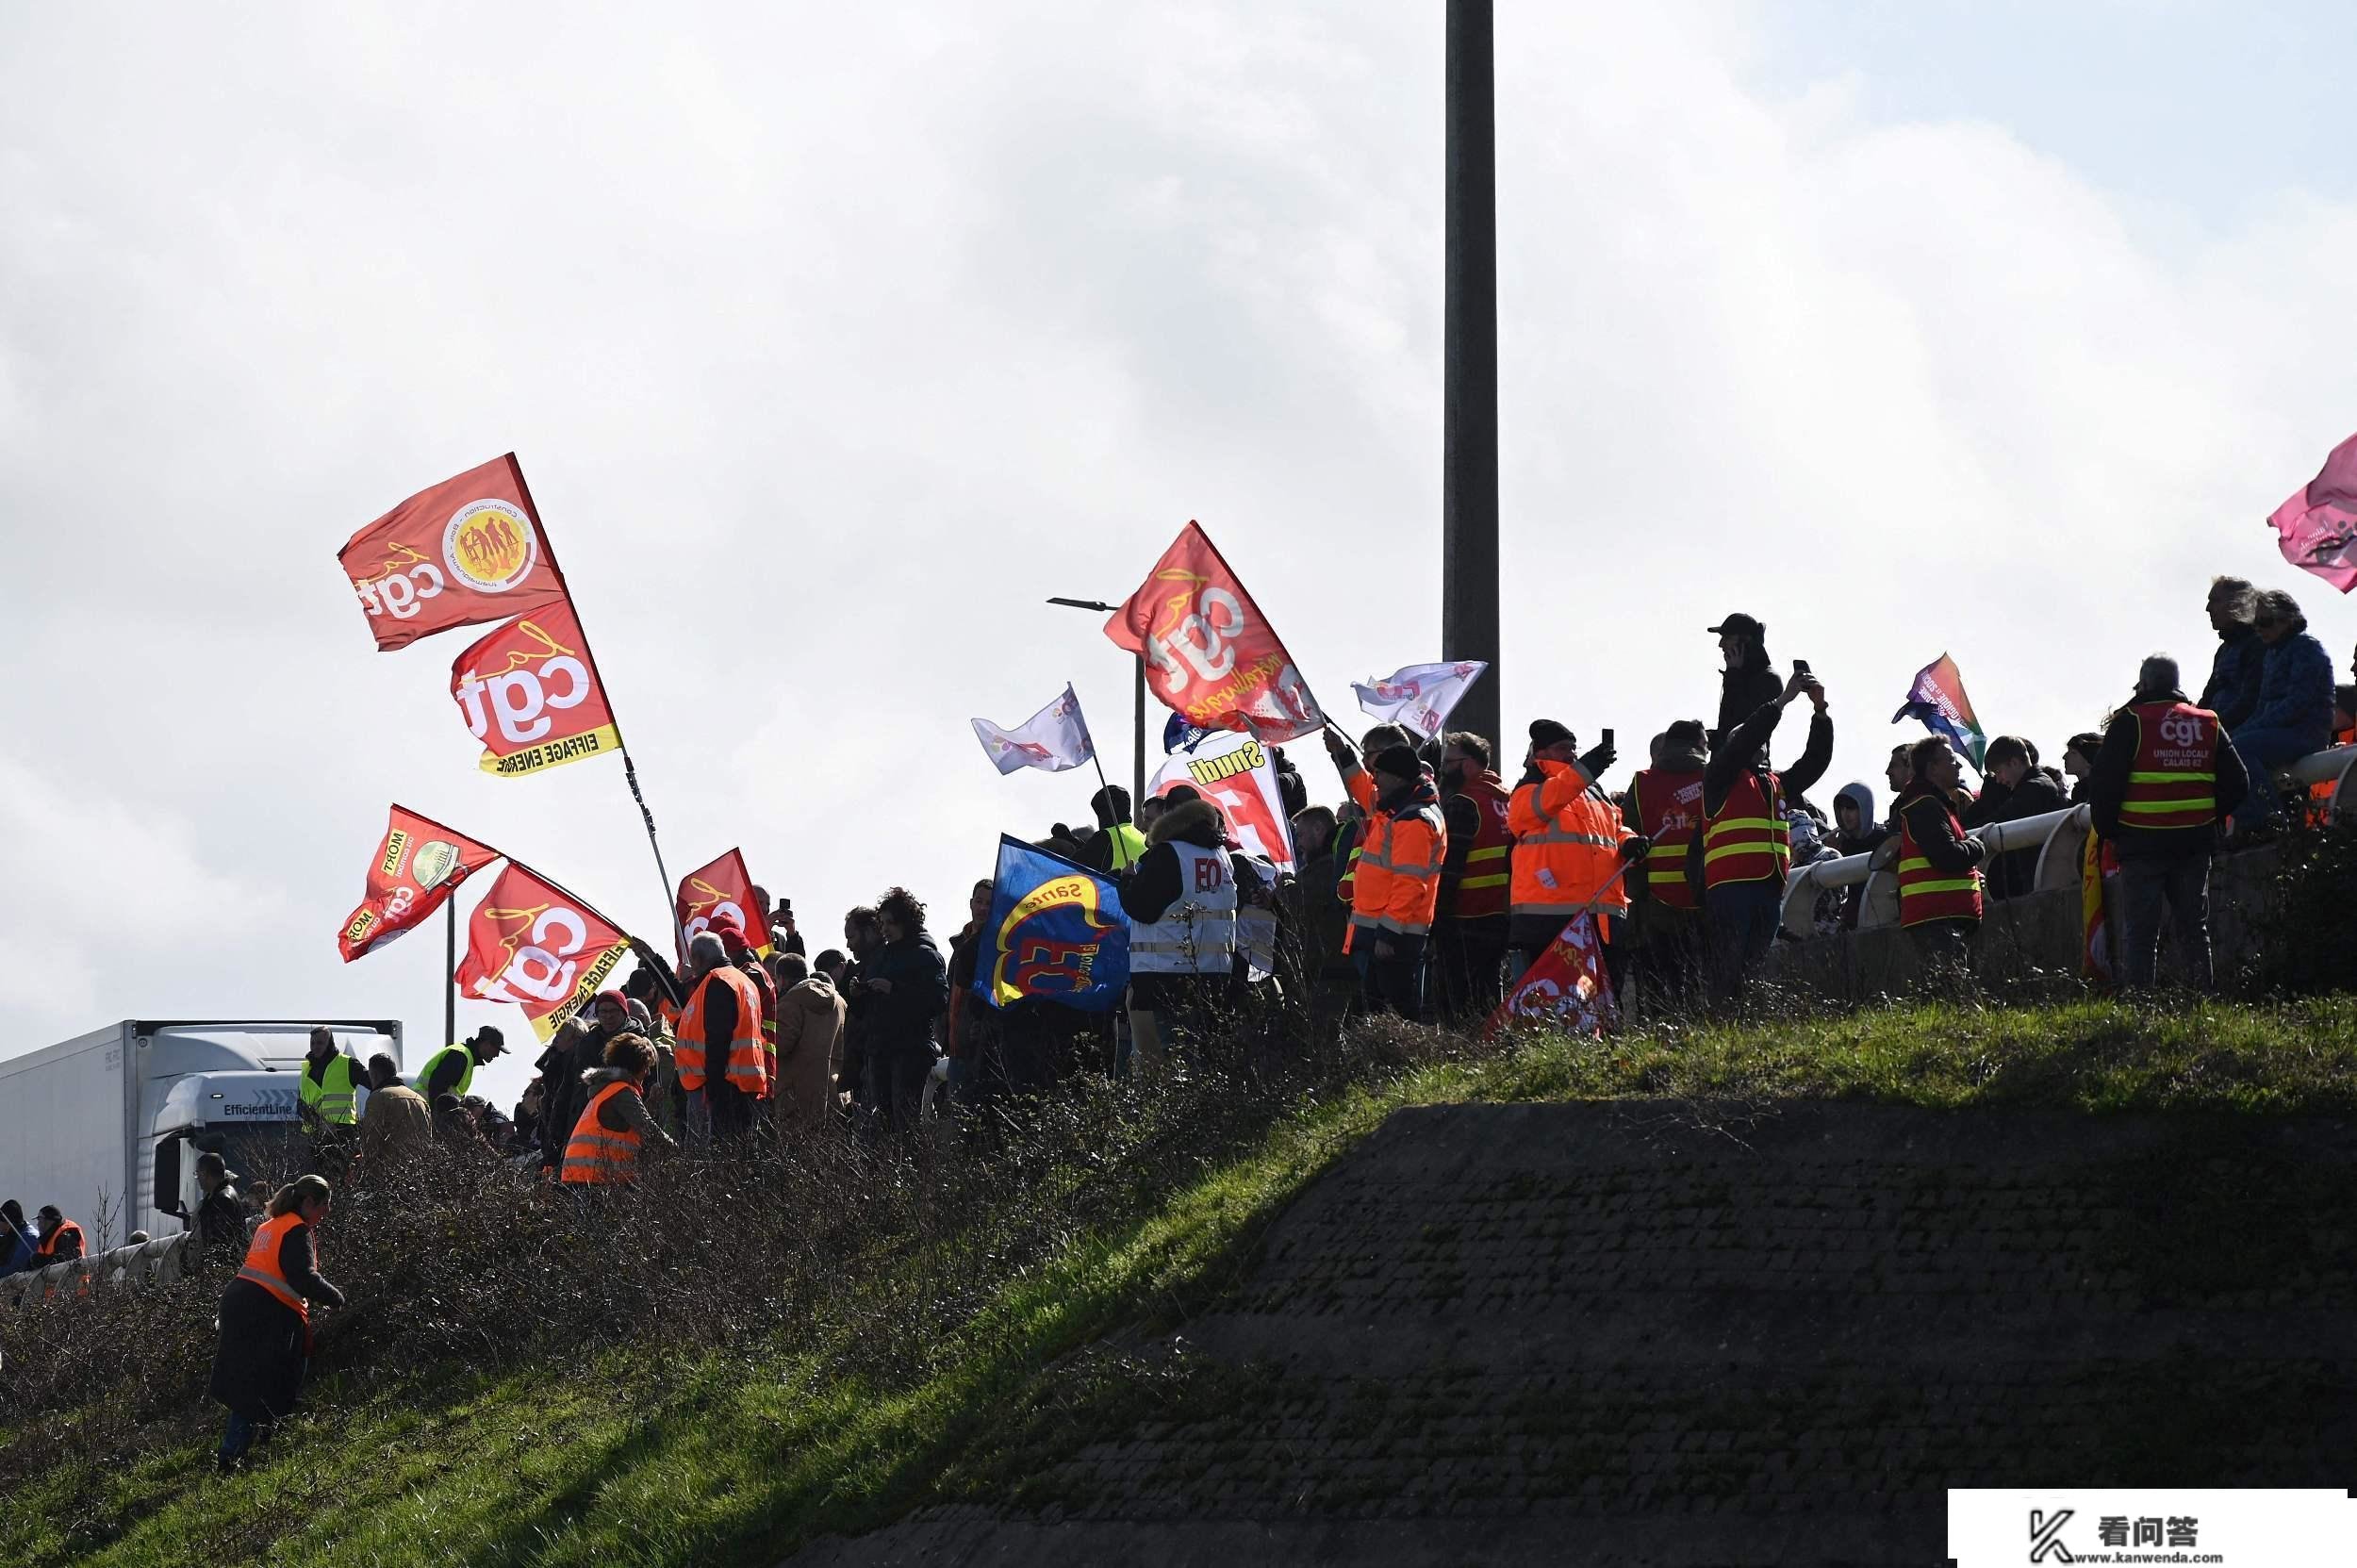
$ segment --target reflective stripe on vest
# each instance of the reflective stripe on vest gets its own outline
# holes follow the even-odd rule
[[[289,1284],[279,1266],[279,1248],[289,1231],[305,1223],[299,1213],[270,1216],[258,1227],[236,1278],[259,1285],[308,1322],[308,1304]]]
[[[710,986],[717,982],[731,990],[737,999],[737,1018],[721,1075],[740,1091],[757,1096],[766,1089],[766,1061],[762,1050],[760,997],[750,979],[732,966],[724,965],[712,970],[698,985],[682,1015],[679,1033],[674,1046],[674,1059],[682,1088],[693,1093],[705,1085],[708,1070],[704,1003]]]
[[[1897,869],[1902,928],[1942,919],[1980,919],[1983,914],[1983,876],[1977,867],[1962,876],[1934,869],[1914,836],[1905,807],[1918,799],[1937,799],[1926,795],[1903,792],[1898,802],[1902,847]],[[1961,822],[1944,801],[1940,803],[1954,833],[1962,836]]]
[[[1419,935],[1429,933],[1437,903],[1441,871],[1445,860],[1446,826],[1437,806],[1426,803],[1400,815],[1379,810],[1372,820],[1355,887],[1352,924],[1360,928]],[[1402,828],[1422,826],[1423,834],[1409,834],[1408,838],[1424,840],[1420,851],[1402,845]]]
[[[2184,702],[2145,702],[2130,708],[2138,725],[2137,748],[2120,807],[2120,827],[2149,830],[2203,830],[2216,822],[2216,765],[2218,744],[2218,721],[2215,714]]]
[[[1639,813],[1639,829],[1653,843],[1646,868],[1647,884],[1653,896],[1667,906],[1688,910],[1697,907],[1695,894],[1686,873],[1687,847],[1695,834],[1702,808],[1703,773],[1647,768],[1635,775],[1631,788]]]
[[[1237,894],[1228,852],[1172,840],[1178,866],[1181,894],[1157,922],[1130,924],[1130,966],[1133,973],[1191,974],[1228,974],[1232,971],[1236,944]]]
[[[464,1064],[456,1084],[447,1092],[463,1098],[468,1092],[476,1065],[470,1048],[463,1043],[451,1045],[431,1056],[414,1081],[420,1092],[428,1092],[433,1076],[446,1056],[453,1052],[460,1053]]]
[[[348,1056],[338,1053],[327,1060],[323,1081],[312,1076],[318,1065],[307,1058],[299,1078],[298,1096],[300,1104],[311,1107],[320,1117],[331,1125],[352,1125],[355,1122],[354,1104],[355,1061]]]
[[[1747,769],[1738,774],[1716,815],[1706,815],[1703,830],[1705,888],[1772,880],[1781,883],[1789,868],[1789,827],[1777,812],[1781,786],[1775,775]]]
[[[1508,909],[1513,836],[1508,822],[1510,796],[1495,774],[1486,771],[1466,779],[1459,793],[1475,804],[1480,824],[1457,885],[1454,917],[1468,919],[1503,916]]]
[[[1627,906],[1624,879],[1619,880],[1618,850],[1623,825],[1618,809],[1591,783],[1551,817],[1541,816],[1545,788],[1563,775],[1558,773],[1517,787],[1512,800],[1525,803],[1520,821],[1540,817],[1538,828],[1518,827],[1511,861],[1510,913],[1519,916],[1568,916],[1580,912],[1624,912]]]
[[[604,1105],[621,1092],[636,1093],[632,1084],[618,1081],[603,1086],[587,1103],[570,1133],[563,1157],[559,1179],[563,1183],[602,1184],[626,1180],[634,1173],[643,1137],[635,1128],[620,1132],[604,1127],[599,1117]]]

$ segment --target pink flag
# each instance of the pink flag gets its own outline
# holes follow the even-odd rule
[[[2268,520],[2279,533],[2279,547],[2286,561],[2327,581],[2344,594],[2357,586],[2357,436],[2353,436],[2332,450],[2316,477],[2280,506]]]

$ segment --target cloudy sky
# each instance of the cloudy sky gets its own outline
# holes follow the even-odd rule
[[[438,932],[344,967],[332,941],[395,799],[541,865],[629,926],[660,932],[667,906],[617,764],[594,760],[519,782],[484,776],[444,689],[460,634],[378,655],[334,557],[348,534],[411,492],[512,448],[522,455],[678,872],[736,844],[824,945],[846,907],[902,880],[951,916],[1001,830],[1085,815],[1086,775],[997,777],[965,726],[974,714],[1014,723],[1074,681],[1118,777],[1128,772],[1128,667],[1094,622],[1045,596],[1123,598],[1187,518],[1202,519],[1331,705],[1353,679],[1438,656],[1442,41],[1438,1],[1254,4],[277,8],[13,7],[0,12],[0,1056],[127,1016],[405,1016],[416,1061],[440,1029]],[[2341,6],[1506,4],[1498,16],[1506,714],[1640,737],[1716,701],[1711,621],[1744,607],[1828,682],[1840,732],[1837,777],[1873,777],[1908,676],[1945,649],[1960,662],[1985,723],[2060,751],[2158,647],[2207,663],[2201,588],[2220,569],[2299,591],[2338,657],[2357,614],[2280,563],[2262,520],[2357,423],[2357,146],[2337,91],[2357,15]]]

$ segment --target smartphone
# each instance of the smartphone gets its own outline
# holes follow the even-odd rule
[[[1601,738],[1603,747],[1608,751],[1615,750],[1614,743],[1614,730],[1607,727],[1601,730]]]
[[[1793,669],[1796,674],[1805,677],[1810,676],[1812,672],[1808,660],[1796,658],[1793,662]]]

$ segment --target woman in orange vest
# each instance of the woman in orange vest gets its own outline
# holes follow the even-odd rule
[[[653,1045],[635,1032],[625,1032],[609,1041],[603,1052],[604,1066],[587,1075],[588,1099],[565,1146],[560,1171],[560,1182],[578,1186],[627,1183],[635,1174],[640,1151],[650,1140],[664,1149],[677,1146],[652,1117],[642,1098],[657,1059]]]
[[[256,1441],[266,1442],[276,1421],[293,1411],[311,1351],[310,1303],[341,1308],[345,1296],[317,1271],[314,1232],[329,1212],[331,1192],[325,1179],[310,1174],[280,1189],[249,1246],[244,1263],[221,1297],[219,1341],[208,1391],[231,1411],[216,1462],[223,1472],[235,1467]]]
[[[1956,981],[1969,976],[1972,960],[1970,945],[1984,914],[1983,863],[1986,846],[1968,836],[1951,801],[1961,781],[1961,763],[1944,736],[1931,735],[1916,743],[1910,754],[1911,779],[1896,805],[1902,843],[1898,870],[1900,918],[1928,978]]]
[[[1393,1011],[1411,1021],[1421,1021],[1424,1009],[1424,962],[1432,929],[1447,847],[1447,834],[1434,780],[1410,747],[1388,746],[1365,767],[1342,736],[1328,729],[1324,738],[1347,792],[1367,815],[1368,824],[1354,883],[1350,947],[1362,979],[1363,999],[1370,1012]]]

